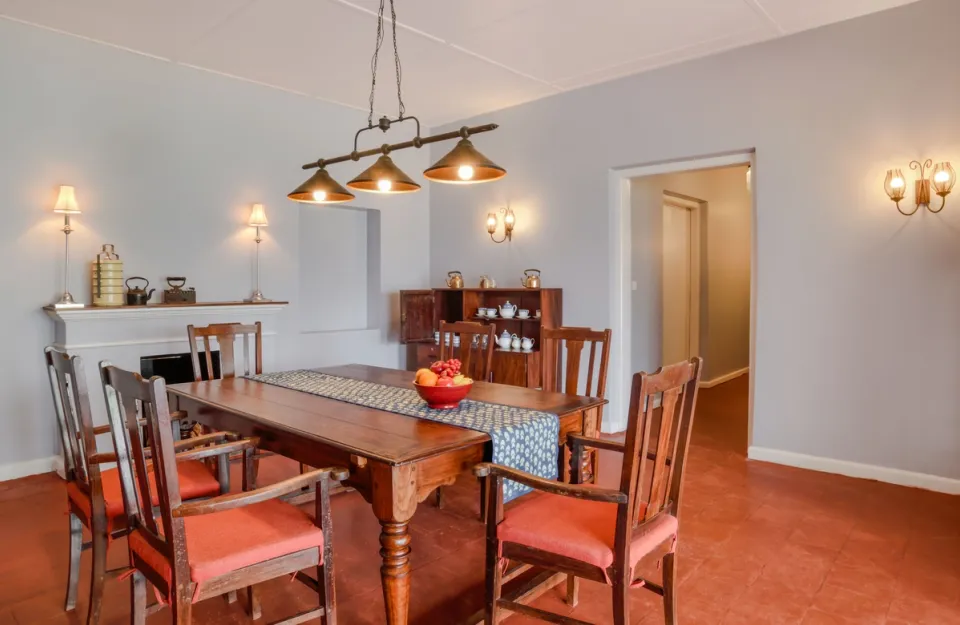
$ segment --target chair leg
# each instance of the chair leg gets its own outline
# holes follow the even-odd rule
[[[443,493],[444,487],[441,486],[436,489],[435,494],[435,501],[437,509],[442,509],[444,501],[443,500]]]
[[[95,523],[91,531],[92,535],[92,564],[89,607],[87,625],[99,625],[106,574],[107,538],[106,528],[96,526],[100,524]]]
[[[257,587],[252,585],[247,587],[248,609],[248,614],[252,620],[257,620],[261,618],[262,614],[262,608]]]
[[[70,536],[69,543],[69,563],[67,583],[67,590],[64,611],[71,611],[75,609],[76,605],[79,578],[83,536],[82,529],[83,527],[80,518],[70,512],[69,519]]]
[[[332,566],[322,565],[317,568],[318,583],[320,598],[320,602],[324,609],[323,625],[336,625],[337,621],[336,612],[336,603],[333,574],[333,570]]]
[[[237,600],[237,594],[236,590],[230,590],[227,594],[223,595],[224,599],[229,604],[234,604]]]
[[[192,605],[191,598],[188,594],[177,591],[175,599],[171,602],[172,620],[172,625],[191,625],[192,617]]]
[[[662,561],[663,573],[663,577],[665,625],[675,625],[677,611],[675,590],[676,580],[676,553],[670,553],[665,555]]]
[[[567,575],[567,595],[566,602],[572,607],[577,607],[579,600],[579,578],[573,575]]]
[[[623,576],[619,576],[619,579],[614,580],[613,589],[613,603],[614,625],[630,625],[630,603],[629,599],[630,581]]]
[[[146,580],[142,573],[138,571],[134,571],[131,582],[131,621],[133,625],[145,625],[146,621],[147,598],[146,585]]]
[[[496,541],[488,539],[486,551],[486,568],[484,620],[484,625],[498,625],[499,621],[497,603],[501,596],[502,582],[502,570],[500,565],[499,546]]]
[[[480,478],[480,513],[479,518],[482,523],[486,523],[487,515],[487,509],[488,497],[487,488],[488,488],[486,479]]]

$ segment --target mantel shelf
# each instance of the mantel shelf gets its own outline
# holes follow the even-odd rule
[[[102,319],[123,319],[168,317],[223,314],[227,309],[238,313],[255,311],[259,314],[269,314],[279,312],[289,304],[285,301],[249,302],[235,301],[233,302],[210,302],[167,304],[158,303],[139,306],[100,307],[88,306],[81,308],[57,308],[51,305],[46,306],[42,309],[52,317],[66,322]]]

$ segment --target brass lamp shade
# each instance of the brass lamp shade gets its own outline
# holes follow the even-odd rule
[[[347,183],[348,187],[357,190],[380,193],[407,193],[419,191],[421,187],[398,168],[389,156],[381,155],[374,164]]]
[[[289,199],[298,202],[320,204],[328,204],[348,202],[355,199],[355,195],[343,187],[333,179],[324,168],[320,168],[313,176],[288,195]]]
[[[496,180],[506,175],[506,170],[490,160],[476,149],[468,139],[461,139],[451,151],[424,172],[424,176],[432,181],[459,184],[471,184]]]

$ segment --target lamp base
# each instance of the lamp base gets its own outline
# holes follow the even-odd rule
[[[73,296],[68,292],[64,292],[59,301],[53,304],[54,309],[70,309],[83,308],[85,304],[75,302]]]
[[[253,303],[267,302],[272,301],[264,296],[260,290],[256,290],[251,296],[244,301],[248,302]]]

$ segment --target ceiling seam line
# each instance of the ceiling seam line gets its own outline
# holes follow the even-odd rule
[[[770,23],[780,35],[788,34],[787,30],[775,20],[761,3],[761,0],[743,0],[753,12],[757,14]]]
[[[153,59],[170,63],[174,62],[172,59],[109,42],[49,26],[17,18],[0,13],[0,18],[16,23],[75,38],[92,43],[120,50]]]
[[[232,21],[238,16],[248,10],[260,0],[248,0],[243,5],[236,8],[214,24],[207,28],[190,41],[182,46],[181,54],[185,56],[196,46],[213,33]]]

